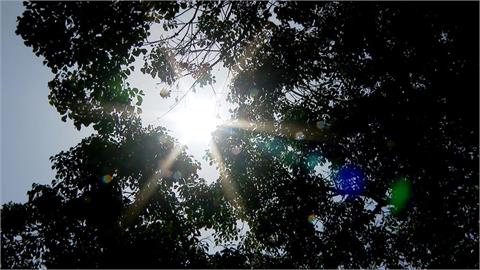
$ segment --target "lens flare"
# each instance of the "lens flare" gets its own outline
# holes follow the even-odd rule
[[[298,140],[304,140],[305,138],[305,136],[303,132],[300,131],[295,134],[295,139]]]
[[[326,125],[325,121],[321,120],[322,121],[317,121],[316,123],[316,127],[321,130],[325,128],[326,126]]]
[[[387,143],[387,147],[390,151],[391,150],[395,147],[395,142],[392,140],[388,140]]]
[[[182,177],[182,173],[180,171],[176,171],[173,175],[173,179],[176,181],[179,181]]]
[[[320,163],[320,156],[316,154],[310,154],[307,158],[306,162],[306,166],[308,170],[314,170]]]
[[[108,175],[105,175],[101,177],[100,178],[101,182],[105,184],[109,184],[112,180],[112,176],[110,174],[106,174]]]
[[[233,153],[231,154],[238,155],[241,153],[241,148],[237,146],[233,147],[231,151]]]
[[[176,159],[182,152],[186,148],[182,145],[178,145],[171,149],[167,157],[160,159],[158,165],[159,175],[155,174],[151,177],[148,180],[140,189],[137,195],[138,199],[135,204],[131,204],[122,214],[122,219],[125,224],[130,224],[138,217],[140,212],[148,202],[150,197],[157,191],[158,180],[159,176],[164,177],[170,177],[172,174],[171,167]],[[181,176],[181,174],[177,174],[177,176]]]
[[[394,213],[398,213],[405,208],[405,207],[407,203],[410,198],[411,192],[411,187],[409,182],[408,182],[406,178],[402,178],[393,183],[392,187],[392,191],[390,201],[391,205],[393,205],[393,211]]]
[[[361,169],[357,166],[350,164],[342,167],[337,173],[335,179],[337,187],[341,192],[350,195],[358,195],[362,193],[364,185],[364,175]]]
[[[258,94],[259,92],[257,88],[253,88],[251,89],[249,94],[251,98],[255,98]]]
[[[283,147],[284,146],[282,140],[279,139],[275,137],[273,137],[273,138],[265,143],[266,150],[267,150],[270,155],[275,156],[279,155],[280,154]]]
[[[307,219],[309,223],[313,224],[315,220],[315,214],[311,213],[313,214],[308,215]]]

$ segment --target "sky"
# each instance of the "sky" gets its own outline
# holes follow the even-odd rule
[[[15,34],[16,19],[24,10],[22,2],[1,1],[1,135],[1,202],[25,202],[27,198],[27,191],[31,189],[32,183],[49,184],[56,174],[51,168],[50,157],[77,144],[84,138],[93,133],[94,129],[82,127],[80,131],[76,130],[71,121],[62,122],[55,108],[48,103],[49,90],[47,84],[54,76],[42,63],[42,58],[35,56],[31,48],[24,45],[22,39]],[[196,133],[205,125],[217,124],[227,119],[230,105],[225,102],[225,93],[229,79],[225,70],[219,70],[216,74],[217,82],[214,86],[217,93],[216,99],[211,88],[200,89],[195,93],[191,93],[166,116],[158,120],[175,102],[175,96],[180,96],[187,90],[191,83],[189,79],[182,80],[168,99],[161,98],[159,94],[163,86],[148,76],[138,72],[131,75],[129,81],[133,86],[144,90],[145,94],[142,110],[142,121],[144,125],[151,124],[164,126],[177,138],[188,147],[187,152],[201,162],[202,168],[198,175],[212,183],[218,176],[218,172],[202,158],[209,147],[209,140],[201,136],[188,136]],[[219,115],[221,119],[212,119],[211,114]]]
[[[54,176],[54,172],[51,168],[49,157],[76,144],[91,133],[91,129],[85,129],[80,132],[76,130],[71,122],[64,123],[60,120],[59,115],[54,108],[48,104],[48,90],[47,83],[53,76],[49,69],[43,66],[42,59],[35,56],[30,48],[25,46],[21,38],[14,33],[16,28],[16,17],[22,13],[23,7],[21,2],[9,2],[1,1],[1,98],[1,203],[10,201],[21,202],[27,201],[27,192],[34,182],[43,184],[50,183]]]

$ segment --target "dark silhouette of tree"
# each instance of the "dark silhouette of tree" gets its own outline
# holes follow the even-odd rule
[[[92,124],[99,134],[86,139],[78,146],[53,158],[57,176],[52,186],[34,186],[27,204],[5,204],[2,213],[2,267],[30,267],[41,259],[50,267],[185,267],[332,268],[389,267],[478,268],[478,178],[478,48],[478,3],[363,3],[333,2],[128,2],[94,3],[84,2],[28,3],[16,31],[56,75],[50,83],[50,100],[62,116],[62,120],[72,119],[77,127]],[[126,81],[136,57],[142,57],[144,65],[141,71],[169,86],[184,76],[192,76],[200,87],[211,84],[215,79],[212,69],[219,64],[225,66],[233,76],[228,99],[236,105],[230,121],[214,133],[215,145],[209,155],[220,171],[220,178],[210,186],[196,175],[198,165],[182,150],[171,165],[166,157],[175,151],[173,140],[160,128],[140,129],[138,122],[143,91],[129,86]],[[238,246],[210,255],[198,237],[200,228],[214,228],[223,240],[240,240]],[[245,235],[240,235],[234,225],[237,218],[251,227]],[[165,30],[160,37],[149,37],[150,27],[159,23]]]
[[[243,201],[246,220],[252,225],[252,236],[259,244],[250,247],[260,250],[270,250],[288,258],[293,267],[374,267],[380,265],[395,267],[410,265],[421,267],[478,267],[478,259],[478,69],[478,42],[471,39],[478,36],[478,26],[470,22],[478,19],[478,11],[467,4],[451,5],[348,4],[332,3],[302,4],[294,2],[278,4],[276,10],[279,28],[263,28],[267,37],[240,67],[232,87],[232,99],[240,105],[232,117],[254,125],[239,124],[242,129],[218,133],[217,140],[229,178],[238,190],[238,199]],[[315,172],[314,167],[323,164],[331,168],[327,177]],[[406,205],[391,205],[395,197],[410,197]],[[317,231],[307,220],[312,213],[321,226]],[[229,152],[235,145],[243,150],[239,155]],[[259,11],[256,20],[262,23],[264,11]],[[258,34],[250,40],[255,45]],[[398,190],[398,182],[406,184]]]
[[[196,237],[200,235],[199,229],[217,213],[199,215],[198,212],[208,210],[201,198],[209,195],[205,181],[195,174],[200,165],[186,155],[185,149],[174,145],[173,139],[161,128],[149,128],[122,135],[122,140],[115,141],[96,135],[86,138],[78,145],[53,157],[53,168],[58,172],[52,185],[34,185],[29,194],[29,201],[23,205],[9,203],[2,210],[2,254],[2,264],[6,266],[31,268],[37,266],[32,259],[42,259],[47,267],[58,268],[80,267],[121,268],[145,267],[150,268],[166,267],[175,268],[206,267],[205,246]]]

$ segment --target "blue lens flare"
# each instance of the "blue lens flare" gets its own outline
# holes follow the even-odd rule
[[[337,173],[335,177],[335,181],[337,188],[341,192],[345,194],[352,195],[358,195],[363,192],[364,184],[364,175],[362,170],[357,166],[350,164],[343,166]]]

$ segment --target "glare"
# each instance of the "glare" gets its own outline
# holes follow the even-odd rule
[[[220,122],[216,112],[216,105],[214,99],[198,98],[193,95],[188,97],[185,105],[183,105],[172,115],[172,119],[175,123],[176,129],[179,134],[180,142],[186,144],[192,142],[210,142],[212,132],[216,129]]]

